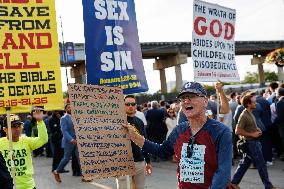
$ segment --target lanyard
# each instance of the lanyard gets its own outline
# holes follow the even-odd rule
[[[190,136],[191,134],[190,138],[192,137],[196,137],[204,128],[205,124],[207,123],[208,119],[206,121],[200,129],[193,135],[191,127],[189,128]],[[190,140],[191,139],[189,139],[189,140]]]
[[[191,135],[188,142],[187,147],[187,158],[191,158],[193,154],[194,145],[196,136],[201,132],[202,129],[203,131],[204,126],[203,124],[202,128],[200,128],[198,132],[197,132],[194,136],[190,127],[190,135]]]

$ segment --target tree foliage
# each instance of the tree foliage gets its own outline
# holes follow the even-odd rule
[[[279,80],[278,79],[278,75],[274,72],[267,72],[263,73],[265,74],[265,81],[270,82]]]
[[[254,73],[252,72],[246,72],[246,75],[243,81],[241,82],[244,83],[258,83],[259,81],[259,73],[255,72]],[[270,82],[279,80],[278,79],[278,77],[276,73],[275,72],[271,72],[268,71],[264,72],[265,82]]]

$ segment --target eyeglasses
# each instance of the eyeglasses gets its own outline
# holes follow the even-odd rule
[[[194,146],[193,148],[195,140],[195,139],[192,135],[192,138],[191,136],[188,142],[187,149],[187,158],[191,158],[193,154],[193,150]]]
[[[197,97],[205,97],[203,95],[193,94],[195,93],[192,93],[188,94],[180,96],[179,100],[182,102],[186,101],[184,100],[189,100],[193,99]]]
[[[126,106],[135,106],[137,104],[135,103],[125,103]]]
[[[169,114],[174,114],[174,112],[169,112]]]

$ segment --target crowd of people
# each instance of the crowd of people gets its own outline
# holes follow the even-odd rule
[[[133,142],[131,144],[137,173],[131,179],[132,184],[138,189],[145,188],[145,173],[149,176],[152,172],[151,162],[158,162],[168,160],[177,163],[178,188],[229,188],[238,189],[241,181],[248,168],[257,168],[265,188],[275,188],[269,180],[267,166],[273,166],[275,157],[284,160],[284,86],[272,81],[267,90],[257,91],[247,91],[240,94],[236,92],[225,94],[221,83],[217,82],[215,86],[217,94],[209,96],[203,86],[196,82],[188,82],[182,88],[175,101],[169,102],[163,101],[152,101],[139,106],[136,102],[135,96],[129,95],[125,97],[125,112],[129,125],[123,125],[128,131],[130,137]],[[71,108],[67,102],[64,111],[45,112],[41,109],[35,109],[26,117],[23,123],[18,115],[13,115],[11,120],[12,136],[14,153],[13,157],[16,170],[16,188],[34,189],[36,185],[32,177],[32,157],[43,156],[45,150],[46,156],[52,158],[51,172],[57,182],[62,182],[60,174],[68,172],[65,168],[71,158],[73,176],[82,176],[74,127],[71,117]],[[12,166],[9,153],[7,118],[1,116],[0,161],[0,184],[8,189],[12,188],[13,183],[8,171]],[[116,180],[119,189],[126,188],[125,177],[121,177]],[[241,158],[234,175],[230,177],[232,164],[239,158]],[[239,141],[243,141],[242,150]],[[91,181],[81,178],[85,182]]]

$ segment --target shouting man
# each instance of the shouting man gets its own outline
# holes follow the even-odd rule
[[[177,162],[178,189],[185,189],[191,188],[196,189],[204,189],[229,188],[231,170],[232,146],[231,132],[225,125],[215,120],[208,118],[205,113],[208,102],[206,91],[200,83],[194,82],[189,82],[184,85],[179,94],[178,97],[181,103],[183,113],[186,115],[187,121],[180,124],[176,127],[174,129],[167,139],[160,145],[147,140],[136,132],[134,127],[130,125],[123,125],[128,131],[131,140],[135,142],[144,151],[163,158],[167,158],[175,155]]]

